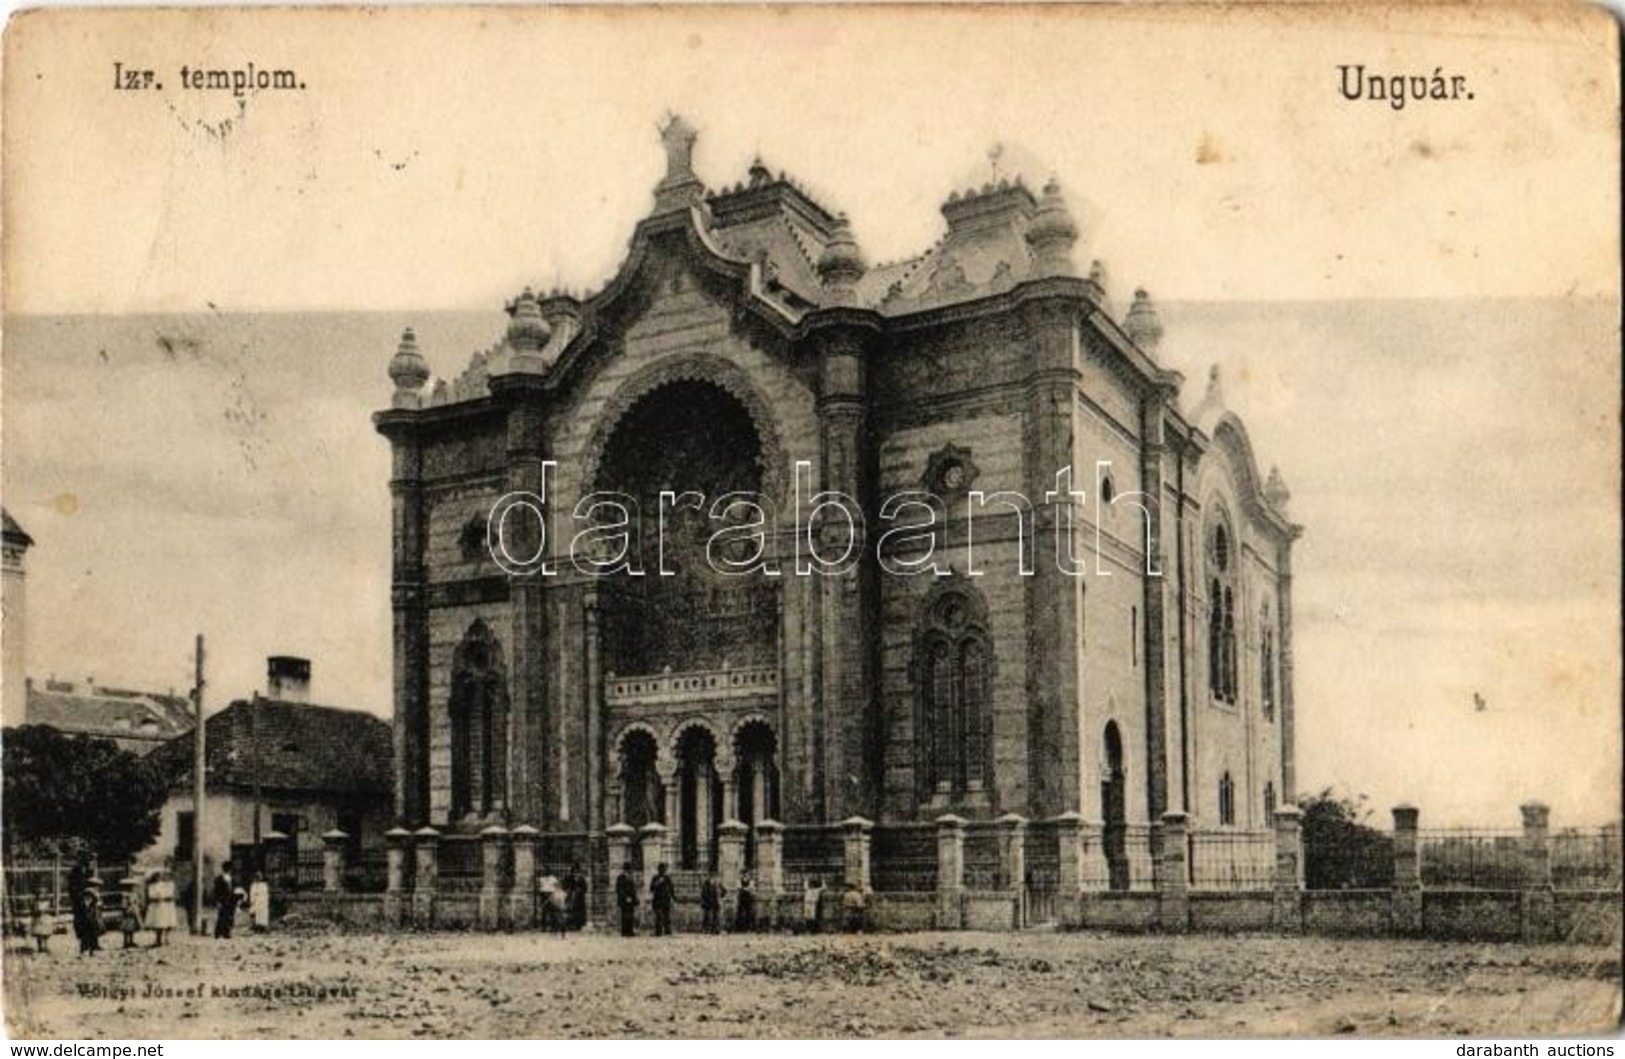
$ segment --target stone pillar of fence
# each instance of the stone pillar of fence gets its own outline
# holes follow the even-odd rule
[[[861,892],[868,893],[871,889],[871,833],[874,826],[872,821],[857,815],[842,821],[845,882],[849,885],[856,884]]]
[[[606,828],[605,834],[609,863],[609,873],[612,878],[619,873],[624,865],[631,863],[633,845],[636,839],[636,832],[631,826],[623,822],[618,822]]]
[[[1170,932],[1184,932],[1189,925],[1188,817],[1184,812],[1172,811],[1163,814],[1161,821],[1162,853],[1154,862],[1156,882],[1159,899],[1161,929]]]
[[[773,926],[778,922],[779,899],[784,890],[783,863],[783,824],[771,819],[762,819],[755,824],[756,848],[755,892],[757,921],[762,925]]]
[[[1026,921],[1025,899],[1026,864],[1025,849],[1028,820],[1012,811],[997,820],[997,830],[1001,880],[1005,889],[1013,895],[1012,926],[1019,929]]]
[[[1081,884],[1083,890],[1108,890],[1109,879],[1106,868],[1104,839],[1104,824],[1099,821],[1084,820],[1080,825],[1079,834],[1082,879]]]
[[[1529,802],[1520,806],[1523,827],[1522,852],[1521,934],[1524,941],[1546,941],[1555,939],[1555,908],[1549,834],[1550,807],[1538,802]]]
[[[1076,812],[1065,812],[1049,822],[1055,829],[1056,863],[1055,872],[1055,889],[1062,901],[1070,901],[1084,886],[1084,817]]]
[[[323,850],[323,891],[329,893],[342,892],[346,867],[347,849],[350,836],[341,830],[335,828],[322,834]]]
[[[738,819],[727,819],[718,826],[718,874],[721,883],[730,894],[737,891],[744,868],[746,839],[750,828]]]
[[[1401,935],[1420,935],[1422,928],[1422,890],[1418,828],[1419,810],[1413,806],[1403,804],[1392,808],[1394,873],[1392,897],[1392,917],[1394,930]]]
[[[1274,903],[1272,917],[1274,929],[1290,933],[1301,932],[1303,919],[1302,902],[1304,875],[1301,823],[1301,812],[1296,806],[1288,805],[1276,810],[1274,815],[1275,863],[1273,878]]]
[[[479,928],[485,930],[496,930],[501,928],[507,887],[506,872],[506,852],[509,834],[506,829],[498,825],[491,825],[480,831],[481,871],[481,886],[478,902],[477,920]]]
[[[403,828],[395,827],[385,833],[386,853],[386,888],[384,898],[384,919],[389,926],[399,926],[405,917],[407,903],[408,877],[407,859],[410,851],[411,833]]]
[[[432,827],[425,826],[414,833],[415,874],[412,895],[412,923],[416,928],[427,929],[434,925],[435,898],[438,885],[438,844],[441,834]]]
[[[512,881],[507,900],[507,921],[516,929],[526,929],[534,926],[536,918],[535,892],[537,875],[536,846],[539,836],[538,830],[530,825],[521,825],[510,832],[512,855]]]
[[[946,814],[936,819],[938,864],[937,883],[937,929],[961,929],[963,921],[965,819],[952,814]]]
[[[668,843],[668,831],[665,825],[652,821],[642,826],[638,833],[642,864],[642,879],[652,878],[659,864],[666,863],[669,869],[672,860]],[[643,886],[640,880],[640,891]]]

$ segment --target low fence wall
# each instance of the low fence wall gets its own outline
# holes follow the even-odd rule
[[[717,875],[727,893],[720,916],[725,929],[734,926],[750,837],[755,930],[843,930],[855,919],[870,930],[1008,930],[1038,927],[1135,931],[1275,932],[1484,940],[1619,942],[1625,910],[1620,884],[1619,829],[1550,833],[1547,810],[1534,803],[1524,806],[1522,831],[1420,831],[1413,807],[1395,808],[1393,833],[1369,845],[1391,855],[1392,863],[1374,874],[1386,887],[1307,889],[1299,810],[1279,809],[1272,832],[1191,832],[1178,812],[1133,835],[1067,814],[1031,827],[1017,815],[973,823],[950,815],[929,824],[876,825],[857,817],[838,824],[790,828],[765,820],[754,829],[730,821],[718,834]],[[344,893],[355,874],[346,870],[347,836],[324,835],[323,890],[286,895],[287,914],[357,926],[429,929],[531,929],[539,924],[537,879],[581,866],[590,893],[589,918],[613,928],[614,867],[632,864],[642,930],[652,923],[646,865],[670,859],[665,828],[653,823],[638,831],[618,824],[603,835],[542,836],[527,828],[446,839],[430,829],[390,832],[384,894]],[[674,871],[674,928],[688,933],[702,929],[701,871]],[[823,884],[812,923],[808,923],[806,886]]]

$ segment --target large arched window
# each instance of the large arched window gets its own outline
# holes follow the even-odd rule
[[[979,601],[967,590],[947,590],[931,604],[919,635],[917,677],[920,703],[918,713],[918,785],[922,799],[949,802],[985,791],[989,759],[991,659]]]
[[[1237,562],[1234,542],[1226,519],[1221,514],[1214,522],[1208,534],[1207,563],[1209,572],[1208,639],[1210,694],[1214,700],[1233,705],[1237,700],[1237,672],[1235,607]]]
[[[500,643],[482,619],[471,625],[454,653],[449,708],[451,744],[451,814],[453,822],[470,814],[482,816],[505,808],[507,698],[507,681]]]

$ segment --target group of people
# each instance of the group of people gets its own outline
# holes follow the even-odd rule
[[[543,929],[560,936],[567,932],[584,928],[588,919],[587,906],[589,884],[578,863],[573,863],[565,876],[561,879],[550,872],[544,874],[538,881],[538,889],[541,900],[541,917]]]
[[[178,926],[180,916],[176,878],[168,866],[150,872],[143,878],[133,876],[122,881],[119,900],[103,899],[103,881],[96,877],[87,858],[81,858],[69,872],[66,891],[80,956],[100,952],[103,933],[116,932],[122,936],[122,948],[135,948],[135,934],[144,931],[151,932],[153,948],[165,945],[168,934]],[[240,907],[246,911],[255,931],[267,930],[270,918],[269,886],[258,872],[246,892],[234,883],[231,863],[227,861],[214,881],[212,893],[216,912],[214,937],[229,939]],[[56,930],[56,920],[49,897],[37,896],[28,929],[38,952],[46,952],[49,940]]]
[[[672,934],[672,913],[676,900],[675,886],[666,863],[659,863],[648,885],[655,937]],[[640,901],[633,865],[629,862],[624,864],[615,882],[615,895],[621,935],[629,937],[637,934],[637,913]],[[702,916],[702,932],[712,934],[721,933],[727,889],[713,873],[705,877],[700,889],[699,900]],[[753,878],[747,874],[741,878],[739,890],[735,897],[733,933],[753,932],[757,926],[756,899]],[[843,923],[848,931],[864,930],[867,900],[865,893],[855,883],[848,886],[842,900]],[[822,880],[815,876],[808,878],[803,891],[803,930],[815,933],[820,929],[820,911],[824,888]]]

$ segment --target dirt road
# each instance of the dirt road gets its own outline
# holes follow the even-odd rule
[[[46,957],[8,947],[4,964],[6,1016],[13,1035],[66,1038],[285,1037],[905,1037],[1514,1036],[1611,1031],[1621,1016],[1621,959],[1614,949],[1268,937],[1134,937],[1099,934],[928,934],[863,937],[677,937],[672,939],[525,935],[352,935],[320,932],[240,937],[229,941],[181,938],[165,949],[117,950],[82,959],[61,936]]]

